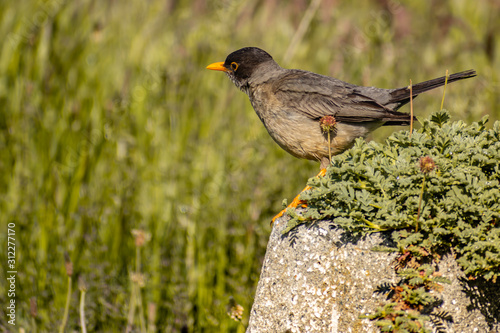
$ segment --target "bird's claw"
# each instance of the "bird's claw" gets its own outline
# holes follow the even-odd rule
[[[294,199],[287,207],[281,211],[274,217],[273,218],[270,224],[273,225],[274,222],[279,218],[286,212],[288,208],[295,208],[300,205],[300,206],[304,208],[307,207],[307,203],[305,200],[301,200],[300,197],[301,193],[305,191],[309,190],[312,188],[310,186],[306,186]]]
[[[306,186],[294,199],[287,207],[281,211],[275,216],[273,217],[271,222],[270,225],[273,225],[276,220],[281,217],[285,213],[288,208],[295,208],[300,205],[300,206],[304,208],[307,207],[307,202],[304,200],[300,200],[300,195],[305,191],[311,190],[311,186]],[[323,177],[326,173],[326,169],[321,169],[319,175],[318,173],[317,177]]]

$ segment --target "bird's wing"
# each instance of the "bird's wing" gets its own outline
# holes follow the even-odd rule
[[[319,119],[327,115],[331,115],[335,117],[337,121],[346,122],[369,122],[378,121],[382,122],[404,120],[409,121],[409,115],[392,111],[378,102],[373,98],[368,96],[363,93],[363,89],[375,89],[356,86],[336,79],[309,72],[297,70],[291,70],[273,83],[273,91],[277,99],[289,108],[301,113],[312,119]]]

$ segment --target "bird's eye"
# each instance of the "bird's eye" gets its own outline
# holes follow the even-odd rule
[[[233,71],[236,71],[238,67],[238,64],[236,62],[232,62],[231,65],[231,69],[232,67]]]

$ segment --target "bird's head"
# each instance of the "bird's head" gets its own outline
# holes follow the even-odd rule
[[[207,69],[222,71],[226,73],[227,75],[239,89],[244,90],[248,87],[249,80],[257,68],[262,64],[273,60],[273,58],[265,51],[256,47],[245,47],[229,54],[224,62],[218,62],[208,65]]]

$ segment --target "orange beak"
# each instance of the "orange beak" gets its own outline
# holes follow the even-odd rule
[[[211,64],[206,67],[207,69],[221,71],[227,72],[229,70],[225,67],[224,66],[224,62],[218,62]]]

